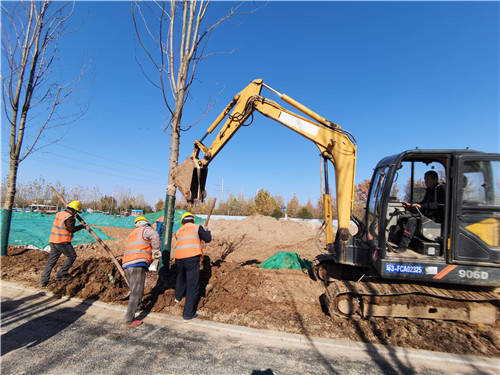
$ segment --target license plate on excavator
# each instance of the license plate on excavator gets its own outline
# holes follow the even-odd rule
[[[200,167],[195,163],[191,157],[190,157],[176,167],[174,169],[173,175],[174,183],[188,202],[189,203],[193,203],[199,201],[203,202],[206,196],[205,185],[208,171],[208,167]]]

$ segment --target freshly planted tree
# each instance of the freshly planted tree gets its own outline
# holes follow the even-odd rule
[[[192,125],[182,124],[183,109],[188,99],[198,63],[205,57],[203,53],[206,41],[213,30],[226,20],[235,14],[239,6],[228,8],[228,13],[210,25],[205,25],[204,21],[209,4],[209,0],[191,0],[175,1],[166,1],[142,2],[136,1],[131,3],[132,18],[139,44],[158,75],[156,79],[147,76],[148,80],[159,88],[165,105],[171,116],[168,126],[170,130],[169,178],[166,191],[165,212],[165,230],[162,242],[162,262],[160,269],[164,264],[168,267],[175,203],[175,197],[176,189],[173,178],[173,170],[178,165],[179,145],[181,131],[189,129]],[[164,272],[160,273],[165,276]]]
[[[4,112],[7,118],[6,125],[10,128],[9,151],[9,171],[2,213],[1,232],[1,255],[6,255],[12,210],[16,193],[16,187],[19,164],[35,151],[60,139],[61,132],[54,128],[71,123],[83,115],[85,111],[81,109],[70,115],[60,113],[61,107],[73,93],[82,76],[81,74],[74,82],[58,82],[53,73],[54,63],[57,58],[59,40],[65,34],[67,22],[73,11],[74,3],[45,1],[40,2],[30,1],[2,2],[2,70],[1,75],[3,84],[2,91]],[[46,140],[51,128],[53,130],[51,140]]]

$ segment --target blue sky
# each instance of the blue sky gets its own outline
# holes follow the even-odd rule
[[[193,85],[190,101],[184,111],[183,123],[194,123],[205,110],[208,102],[216,100],[213,110],[189,131],[182,134],[179,161],[191,154],[194,139],[201,138],[210,124],[233,97],[255,78],[262,78],[266,84],[292,97],[352,133],[358,142],[356,182],[371,178],[372,169],[381,158],[410,148],[471,148],[487,152],[500,152],[499,95],[500,2],[260,2],[247,4],[245,10],[259,8],[252,14],[235,17],[216,29],[208,42],[208,52],[219,52],[199,64],[197,83]],[[85,117],[65,130],[63,141],[37,152],[20,164],[19,182],[29,182],[39,177],[68,186],[98,186],[102,193],[111,194],[127,188],[135,195],[141,192],[151,204],[164,197],[168,177],[169,133],[161,128],[169,120],[158,90],[145,80],[135,59],[135,54],[142,56],[136,42],[128,2],[78,2],[70,25],[76,30],[62,40],[56,74],[63,79],[75,76],[83,63],[91,62],[85,86],[74,99],[90,105]],[[207,185],[208,196],[225,197],[242,193],[249,199],[262,187],[288,201],[295,193],[303,205],[310,199],[314,204],[320,196],[320,158],[314,144],[279,124],[256,113],[252,126],[241,129],[210,164]],[[213,2],[211,6],[206,26],[226,12],[231,2]],[[2,117],[2,179],[8,171],[7,127]],[[264,90],[261,95],[280,102],[271,92]]]

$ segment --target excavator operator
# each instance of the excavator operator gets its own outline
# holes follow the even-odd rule
[[[433,170],[425,172],[424,179],[426,187],[426,192],[422,201],[418,203],[413,203],[403,202],[403,206],[407,209],[418,208],[423,215],[437,223],[442,223],[444,219],[445,189],[443,184],[439,184],[439,178],[437,172]],[[418,217],[411,215],[406,215],[399,219],[396,225],[394,242],[398,244],[398,248],[393,248],[393,252],[400,253],[406,251],[416,231],[418,223]]]

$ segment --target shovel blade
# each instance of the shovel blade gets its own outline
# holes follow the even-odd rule
[[[206,196],[205,185],[208,171],[208,167],[200,167],[194,162],[192,158],[189,158],[174,168],[173,177],[175,186],[178,188],[188,203],[192,203],[200,201],[203,202]]]

